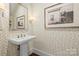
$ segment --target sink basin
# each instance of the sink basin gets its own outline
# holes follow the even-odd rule
[[[31,40],[35,38],[35,36],[29,35],[24,36],[26,37],[21,37],[17,38],[19,37],[13,37],[12,39],[12,37],[7,40],[12,43],[17,45],[18,46],[20,50],[19,49],[20,55],[21,56],[28,56],[28,44],[27,43]]]
[[[9,40],[10,42],[17,45],[20,45],[33,39],[34,38],[36,37],[31,35],[26,35],[25,37],[21,37],[17,38],[19,37],[9,38]]]

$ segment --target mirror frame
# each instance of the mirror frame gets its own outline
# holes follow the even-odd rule
[[[26,9],[27,12],[24,14],[24,19],[25,17],[24,22],[24,28],[20,29],[22,28],[17,28],[17,27],[17,25],[16,25],[14,26],[14,23],[12,23],[11,24],[10,18],[11,20],[11,16],[10,15],[9,22],[9,30],[12,31],[24,30],[28,31],[28,12],[28,8],[26,7],[21,3],[16,3],[18,8],[20,6],[21,6]],[[17,18],[21,16],[19,16],[15,18],[16,23],[17,24]],[[12,30],[11,28],[10,24],[11,26],[13,24],[13,25]],[[14,20],[12,21],[14,22]],[[14,27],[15,27],[16,27],[15,29]],[[11,7],[10,6],[10,8],[11,8]],[[23,15],[22,14],[22,16],[23,16]],[[13,17],[14,17],[14,16],[13,15]],[[26,24],[27,23],[27,26]],[[27,21],[27,22],[26,22],[26,21]]]

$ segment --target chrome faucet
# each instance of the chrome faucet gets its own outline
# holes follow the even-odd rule
[[[20,34],[22,35],[18,35],[17,38],[24,37],[25,37],[25,34]]]

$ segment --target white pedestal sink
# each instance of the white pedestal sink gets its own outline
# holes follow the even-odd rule
[[[28,44],[27,43],[31,40],[35,38],[35,36],[29,35],[24,36],[26,37],[21,37],[17,38],[19,37],[9,38],[8,41],[19,46],[20,50],[20,56],[28,56]]]

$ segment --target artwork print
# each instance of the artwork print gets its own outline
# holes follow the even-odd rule
[[[74,22],[74,18],[73,20],[74,13],[73,8],[73,4],[58,4],[60,5],[56,4],[58,5],[47,7],[49,8],[45,8],[45,25],[46,29],[48,27],[68,27],[65,25],[69,24],[75,23]],[[69,25],[69,26],[70,26],[71,25]]]
[[[17,28],[20,29],[24,29],[25,27],[25,16],[23,15],[24,16],[17,17]]]

